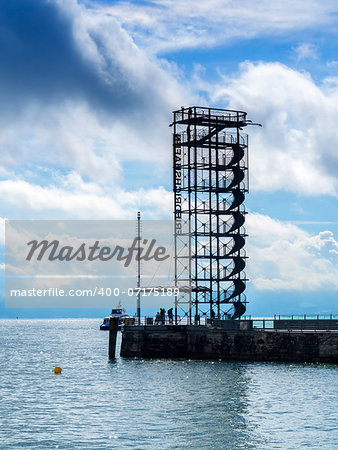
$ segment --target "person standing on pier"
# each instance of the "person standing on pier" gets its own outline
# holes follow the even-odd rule
[[[155,325],[159,325],[161,320],[161,316],[159,312],[157,312],[155,318]]]

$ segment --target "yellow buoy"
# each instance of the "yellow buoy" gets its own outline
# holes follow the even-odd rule
[[[62,368],[58,366],[57,365],[54,369],[54,373],[57,374],[61,374],[62,370]]]

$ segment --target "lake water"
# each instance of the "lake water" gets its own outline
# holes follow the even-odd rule
[[[337,406],[338,390],[338,367],[334,365],[276,363],[127,359],[117,358],[113,363],[107,360],[108,333],[99,330],[100,319],[0,320],[0,448],[69,449],[101,449],[110,448],[143,449],[296,449],[300,448],[323,449],[338,449]],[[53,368],[59,364],[63,370],[61,375],[54,375]]]

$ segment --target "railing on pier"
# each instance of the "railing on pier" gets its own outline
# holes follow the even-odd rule
[[[306,314],[302,315],[274,315],[274,320],[338,320],[338,315],[333,314],[321,315],[313,315]]]
[[[305,314],[303,315],[276,315],[272,318],[268,318],[264,317],[260,318],[248,316],[243,316],[240,320],[252,320],[252,329],[267,329],[306,330],[338,330],[338,315],[333,314],[321,315],[311,315]]]
[[[153,317],[145,317],[141,317],[141,321],[139,325],[137,317],[128,318],[124,321],[126,325],[138,325],[147,326],[168,325],[172,325],[175,323],[175,319],[170,319],[166,317],[164,320],[157,320]],[[205,326],[211,323],[209,318],[202,316],[199,320],[196,324],[194,318],[190,321],[189,317],[185,316],[182,317],[178,316],[177,321],[177,325],[203,325]]]
[[[194,325],[209,326],[214,325],[221,328],[228,329],[243,329],[247,330],[251,329],[258,330],[338,330],[338,315],[330,314],[332,315],[292,315],[288,316],[280,315],[275,315],[273,318],[244,316],[239,320],[224,319],[226,320],[215,319],[214,321],[205,316],[200,317],[197,322],[194,318],[190,319],[188,316],[178,317],[177,325]],[[137,317],[126,318],[125,325],[156,326],[161,325],[174,325],[175,321],[166,317],[163,319],[157,319],[153,317],[141,317],[139,324]]]

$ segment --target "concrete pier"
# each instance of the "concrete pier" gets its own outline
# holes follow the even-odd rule
[[[126,326],[122,336],[121,357],[173,358],[214,359],[235,360],[270,361],[319,362],[338,363],[338,330],[283,330],[279,329],[263,330],[248,329],[248,325],[243,324],[240,328],[231,330],[218,327],[192,325]]]

